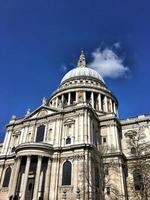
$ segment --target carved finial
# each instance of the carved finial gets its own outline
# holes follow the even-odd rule
[[[16,115],[13,114],[9,122],[10,123],[14,123],[14,122],[16,119]]]
[[[30,108],[28,108],[26,114],[27,117],[31,112]]]
[[[43,97],[42,101],[42,105],[46,105],[47,101],[46,97]]]
[[[82,49],[80,55],[78,62],[77,67],[86,67],[86,60],[85,55]]]
[[[25,117],[27,117],[31,112],[30,108],[28,108],[26,112]]]

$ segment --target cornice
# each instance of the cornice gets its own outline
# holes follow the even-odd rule
[[[41,156],[39,155],[51,156],[51,158],[56,156],[55,154],[57,153],[59,156],[59,153],[68,152],[70,152],[71,150],[72,154],[74,150],[85,150],[96,149],[94,148],[96,147],[91,144],[86,144],[84,143],[75,145],[71,145],[63,147],[55,147],[50,144],[46,143],[24,143],[19,145],[18,145],[15,150],[15,153],[8,155],[2,155],[0,156],[0,160],[5,160],[3,161],[10,159],[14,159],[19,156],[26,156],[34,154],[32,150],[35,150],[35,154]],[[37,154],[38,152],[39,150],[39,154]],[[40,153],[43,152],[42,154]],[[45,151],[45,155],[44,153]],[[67,158],[67,155],[66,156]],[[72,158],[72,155],[71,156]]]
[[[138,124],[144,122],[148,123],[149,121],[150,123],[150,115],[148,114],[146,115],[142,115],[135,117],[133,117],[125,119],[121,119],[120,122],[122,126],[130,125],[134,124]]]
[[[53,150],[53,146],[51,144],[45,143],[41,142],[43,143],[23,143],[17,146],[15,150],[16,154],[17,153],[20,151],[22,151],[26,149],[28,150],[32,149],[45,150],[49,150],[47,151],[52,150]]]
[[[97,119],[98,119],[98,117],[95,110],[90,106],[86,104],[80,105],[75,104],[77,105],[73,106],[70,106],[70,109],[68,105],[68,110],[67,107],[65,109],[59,110],[57,111],[59,112],[49,114],[44,116],[40,117],[25,119],[23,117],[22,121],[17,122],[16,120],[13,124],[7,124],[7,129],[11,127],[14,128],[16,126],[23,125],[21,126],[27,127],[25,126],[30,126],[30,123],[34,121],[35,121],[35,124],[37,124],[39,120],[44,120],[45,123],[47,123],[47,122],[52,120],[53,121],[57,119],[61,119],[62,117],[63,116],[69,113],[71,114],[72,112],[73,114],[77,111],[84,110],[82,109],[87,109],[91,111],[92,111],[92,112]],[[55,119],[54,117],[55,115]],[[34,125],[33,123],[32,125]],[[48,121],[45,121],[46,120]]]
[[[111,115],[105,115],[107,116],[103,116],[99,117],[100,124],[101,128],[102,126],[117,125],[120,127],[121,126],[119,118],[115,115],[109,116]]]

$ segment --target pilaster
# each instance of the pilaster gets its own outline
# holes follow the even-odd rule
[[[101,94],[99,92],[98,96],[98,100],[99,110],[100,112],[102,110],[101,99]]]

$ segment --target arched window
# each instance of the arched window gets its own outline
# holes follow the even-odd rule
[[[42,142],[44,138],[45,127],[46,126],[42,125],[38,127],[37,130],[36,138],[36,142]]]
[[[71,138],[69,137],[67,137],[66,142],[66,144],[71,144]]]
[[[72,165],[70,161],[66,161],[63,165],[62,181],[62,185],[71,185],[71,173]]]
[[[11,174],[11,167],[8,167],[5,172],[5,175],[3,183],[3,187],[8,187],[9,185],[10,178]]]
[[[143,188],[143,177],[140,169],[135,169],[133,172],[134,186],[135,190],[138,191],[142,190]]]

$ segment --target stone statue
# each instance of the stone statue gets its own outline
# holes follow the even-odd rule
[[[13,114],[11,118],[11,120],[16,120],[16,115]]]
[[[43,97],[42,101],[42,105],[44,105],[45,106],[47,102],[47,101],[46,97]]]
[[[30,108],[28,108],[27,111],[26,115],[29,115],[31,112]]]

